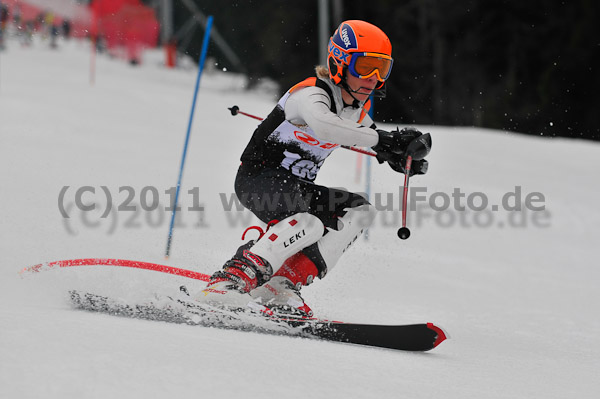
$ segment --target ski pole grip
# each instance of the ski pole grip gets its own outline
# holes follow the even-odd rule
[[[227,109],[231,110],[230,111],[232,116],[234,116],[238,114],[239,108],[237,105],[235,105]]]

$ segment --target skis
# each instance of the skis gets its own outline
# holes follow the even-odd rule
[[[431,323],[406,325],[388,325],[348,323],[311,318],[302,318],[294,316],[274,316],[250,311],[233,311],[202,305],[188,299],[179,299],[163,296],[141,304],[131,304],[104,296],[73,290],[69,292],[71,301],[76,308],[115,315],[143,319],[212,327],[251,331],[270,334],[294,336],[407,351],[427,351],[436,347],[447,338],[443,330]]]

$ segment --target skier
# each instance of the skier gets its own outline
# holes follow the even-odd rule
[[[299,294],[300,288],[311,283],[315,277],[323,278],[336,264],[345,251],[354,243],[375,216],[375,208],[361,195],[314,184],[318,171],[329,154],[341,145],[374,148],[380,163],[387,161],[396,172],[405,173],[405,147],[422,133],[412,127],[390,132],[377,129],[368,113],[371,95],[384,96],[384,84],[392,69],[391,42],[384,32],[372,24],[357,19],[341,22],[330,39],[328,49],[328,66],[316,66],[316,77],[309,78],[291,88],[279,101],[274,109],[255,131],[241,157],[242,163],[235,179],[235,192],[241,203],[267,224],[266,231],[256,225],[246,230],[258,229],[259,237],[242,245],[222,269],[214,273],[206,288],[194,298],[200,302],[232,308],[245,308],[259,304],[274,310],[312,317],[312,311]],[[428,164],[426,160],[412,162],[411,174],[426,174]]]

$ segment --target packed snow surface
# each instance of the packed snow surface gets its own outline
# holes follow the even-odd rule
[[[0,307],[0,398],[156,398],[160,397],[363,398],[596,398],[600,393],[599,371],[600,301],[598,174],[600,167],[599,143],[529,136],[477,128],[419,126],[434,137],[428,175],[411,178],[416,209],[407,219],[413,235],[405,242],[398,239],[401,176],[386,166],[372,162],[371,198],[381,210],[365,241],[361,239],[323,280],[303,289],[305,299],[320,318],[377,323],[436,322],[452,337],[429,353],[409,353],[302,339],[122,318],[76,310],[68,303],[67,290],[76,288],[132,301],[175,291],[183,283],[193,292],[202,288],[201,282],[156,272],[116,267],[76,267],[20,276],[19,270],[46,261],[81,258],[119,258],[166,264],[206,273],[216,271],[237,249],[243,229],[257,221],[232,203],[233,183],[240,155],[258,121],[242,116],[232,117],[227,108],[235,104],[247,112],[265,117],[278,97],[267,90],[245,90],[245,78],[208,66],[201,80],[181,190],[181,217],[175,229],[171,258],[163,259],[171,214],[169,189],[176,186],[196,78],[196,68],[165,69],[161,52],[147,52],[140,67],[104,55],[92,56],[88,42],[61,42],[57,50],[38,38],[27,48],[9,38],[6,51],[0,52],[0,168],[1,172]],[[340,148],[326,161],[316,182],[364,192],[367,160]],[[114,208],[102,217],[109,201]],[[81,210],[95,203],[95,210]],[[521,211],[509,211],[520,203]]]

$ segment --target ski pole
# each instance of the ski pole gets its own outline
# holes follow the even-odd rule
[[[408,191],[410,174],[413,160],[422,160],[428,155],[431,149],[432,142],[430,134],[426,133],[412,140],[407,147],[406,153],[405,175],[403,192],[402,215],[402,227],[398,229],[397,235],[400,239],[404,240],[410,237],[410,231],[406,226],[407,213]]]
[[[234,104],[234,106],[228,108],[233,116],[240,114],[260,121],[264,120],[264,118],[240,111],[238,106]],[[341,146],[342,148],[353,151],[363,154],[375,157],[376,155],[375,153],[361,148],[357,147],[342,145]]]
[[[407,204],[409,181],[412,162],[412,156],[408,155],[406,160],[405,173],[404,186],[403,191],[402,214],[402,227],[398,229],[397,234],[400,239],[405,240],[410,237],[410,230],[406,227],[407,211]]]
[[[231,106],[233,107],[228,108],[231,112],[232,116],[234,116],[238,114],[238,113],[248,117],[256,119],[262,121],[264,118],[240,111],[238,106],[237,105]]]

